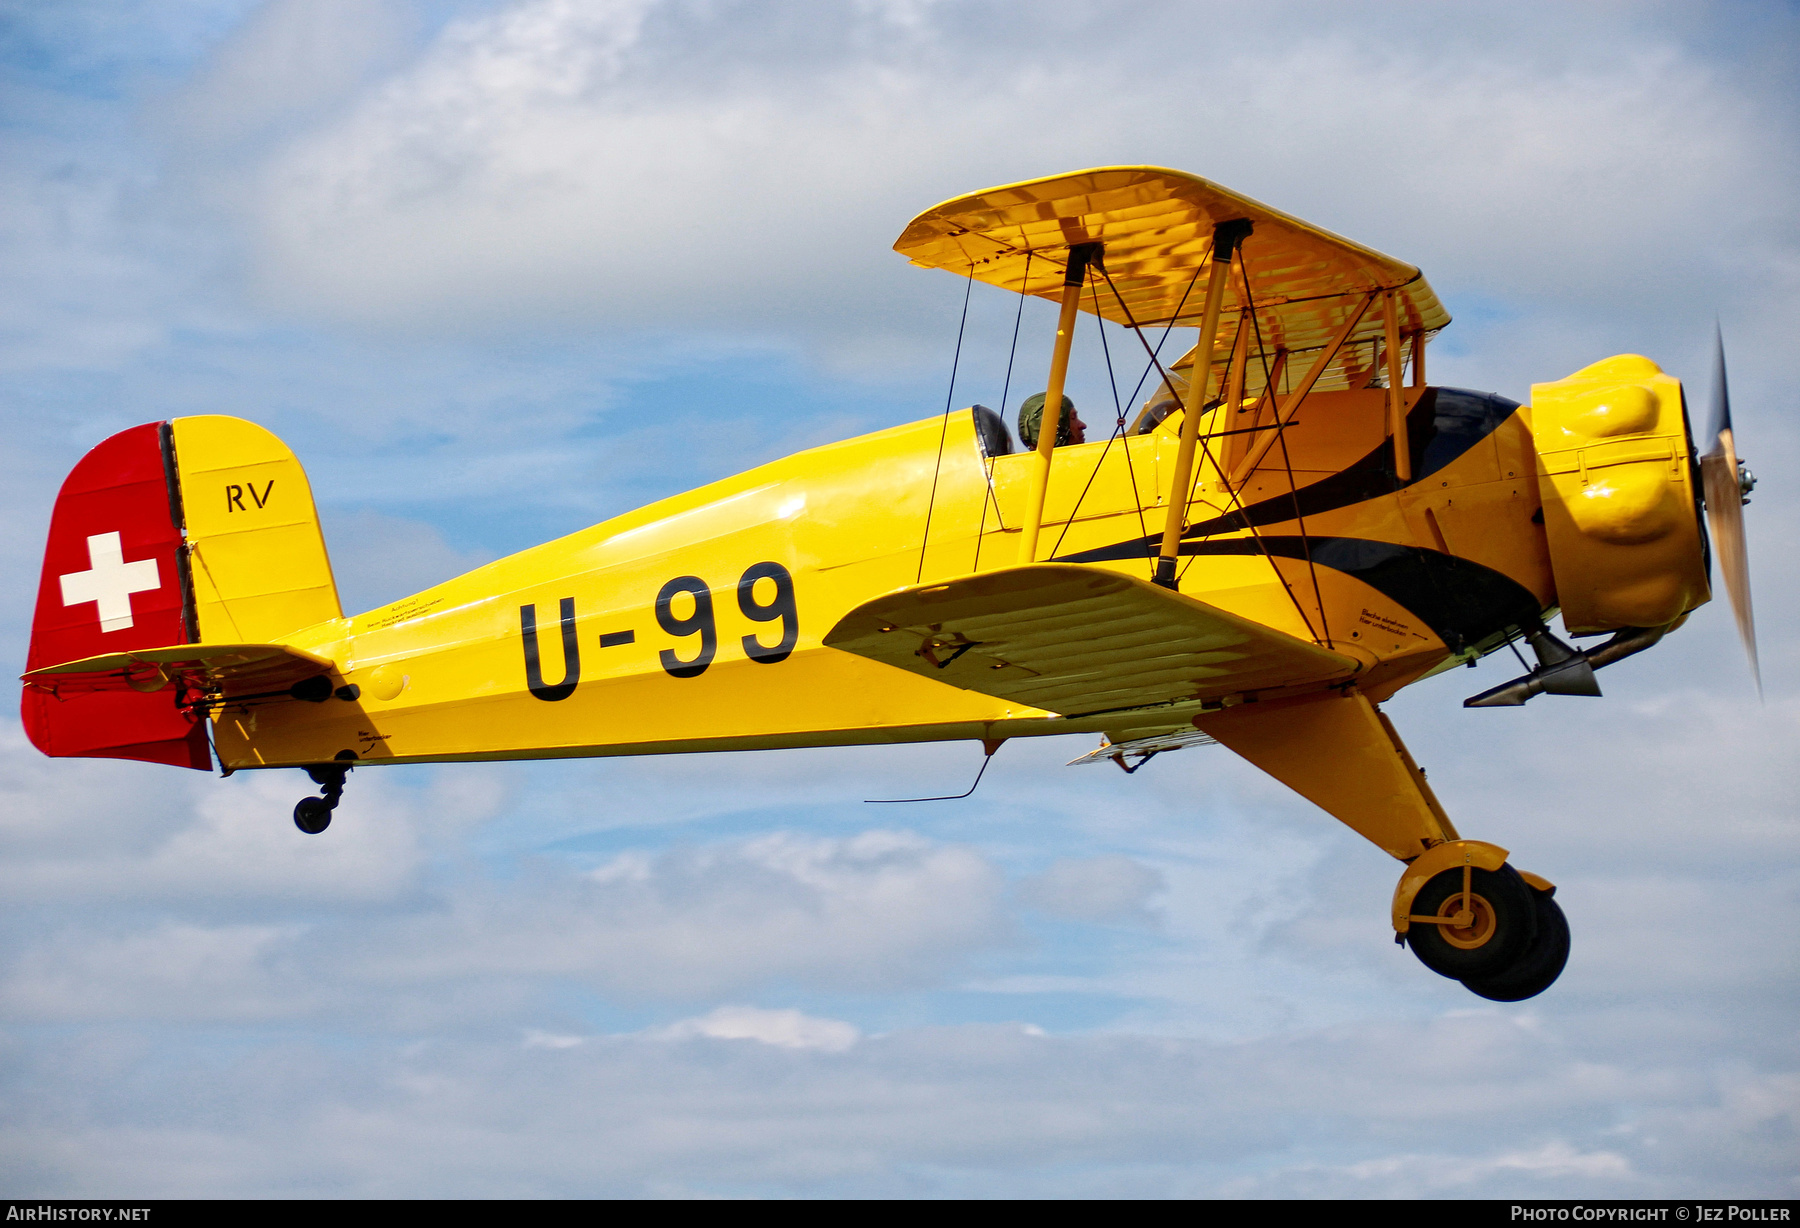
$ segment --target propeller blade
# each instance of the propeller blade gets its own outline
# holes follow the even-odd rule
[[[1751,596],[1743,512],[1745,493],[1732,431],[1722,331],[1715,327],[1715,380],[1713,413],[1714,435],[1709,448],[1701,458],[1701,472],[1705,504],[1715,552],[1757,688],[1762,693]]]
[[[1714,393],[1712,409],[1712,435],[1715,448],[1719,446],[1719,440],[1725,440],[1724,446],[1728,448],[1732,425],[1730,413],[1728,385],[1721,326],[1715,321],[1715,366]]]

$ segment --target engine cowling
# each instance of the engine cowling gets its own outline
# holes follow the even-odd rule
[[[1664,627],[1711,598],[1696,493],[1695,464],[1680,382],[1640,355],[1620,355],[1597,362],[1559,381],[1533,385],[1529,419],[1538,456],[1538,481],[1553,573],[1565,625],[1572,634],[1595,634],[1627,627]]]

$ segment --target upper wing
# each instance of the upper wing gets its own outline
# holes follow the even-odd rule
[[[1024,294],[1059,299],[1070,244],[1103,242],[1105,268],[1112,281],[1082,297],[1081,307],[1122,325],[1200,324],[1206,294],[1194,275],[1208,259],[1214,224],[1248,218],[1254,229],[1241,248],[1259,332],[1252,335],[1245,393],[1254,395],[1277,348],[1299,354],[1324,347],[1368,293],[1397,288],[1401,331],[1438,331],[1451,319],[1418,268],[1346,239],[1199,177],[1155,166],[1099,168],[997,187],[944,202],[915,217],[894,247],[920,266],[946,269]],[[1357,346],[1383,334],[1382,313],[1368,311],[1317,386],[1320,390],[1347,387],[1347,365],[1368,358]],[[1221,370],[1237,331],[1241,304],[1234,285],[1219,320]]]
[[[1352,659],[1149,583],[1110,571],[1074,564],[1039,564],[972,575],[948,582],[906,588],[862,604],[844,616],[824,638],[824,644],[957,686],[1071,717],[1347,678],[1360,668]]]
[[[185,682],[191,689],[230,697],[284,691],[295,684],[331,672],[332,661],[285,645],[192,643],[105,654],[32,670],[21,676],[24,682],[46,690],[97,691],[116,690],[157,691],[174,679]]]

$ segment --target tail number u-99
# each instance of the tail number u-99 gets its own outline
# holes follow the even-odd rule
[[[703,674],[717,656],[718,638],[712,590],[702,578],[692,575],[676,577],[663,585],[655,601],[655,617],[663,631],[684,641],[697,636],[697,641],[659,652],[662,668],[674,678],[693,678]],[[780,638],[770,645],[755,633],[743,636],[740,643],[749,660],[764,664],[780,663],[791,654],[798,640],[799,624],[793,579],[787,568],[771,560],[752,564],[740,578],[735,589],[739,610],[754,623],[780,623]],[[519,612],[528,692],[540,700],[554,702],[569,698],[579,683],[581,669],[574,597],[561,598],[558,611],[564,675],[560,683],[545,682],[535,604],[521,605]],[[601,646],[632,642],[632,632],[625,631],[619,637],[601,636]],[[692,609],[678,614],[677,603],[682,605]]]
[[[688,646],[693,655],[685,657],[676,649],[663,649],[659,655],[663,669],[674,678],[698,677],[709,667],[717,653],[717,630],[711,589],[696,576],[681,576],[667,582],[657,596],[655,611],[658,624],[666,633],[684,639],[698,635],[697,645]],[[787,569],[777,562],[767,561],[754,564],[742,574],[735,589],[740,612],[754,623],[780,623],[781,635],[775,643],[767,644],[755,633],[743,636],[740,642],[748,659],[765,664],[780,663],[790,655],[798,639],[799,624],[793,579]],[[684,596],[691,602],[691,613],[676,614],[676,598]]]

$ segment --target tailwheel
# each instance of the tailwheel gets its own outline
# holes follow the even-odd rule
[[[1509,864],[1492,871],[1465,866],[1435,874],[1419,891],[1413,902],[1406,938],[1416,957],[1435,973],[1466,982],[1496,978],[1514,967],[1532,948],[1537,929],[1537,911],[1532,891]]]
[[[1554,891],[1529,888],[1535,908],[1536,934],[1532,943],[1515,963],[1496,974],[1483,978],[1464,978],[1465,987],[1481,997],[1502,1002],[1522,1001],[1541,993],[1556,981],[1565,965],[1570,951],[1570,933],[1565,916],[1552,897]]]
[[[294,808],[293,815],[295,824],[300,831],[307,834],[320,834],[327,829],[331,821],[333,806],[325,798],[308,796],[301,799]]]
[[[356,759],[353,752],[343,751],[335,762],[311,766],[305,769],[312,780],[321,787],[322,797],[303,797],[295,806],[293,816],[297,828],[305,834],[322,834],[330,825],[332,813],[341,799],[348,771],[353,770],[349,761]]]

